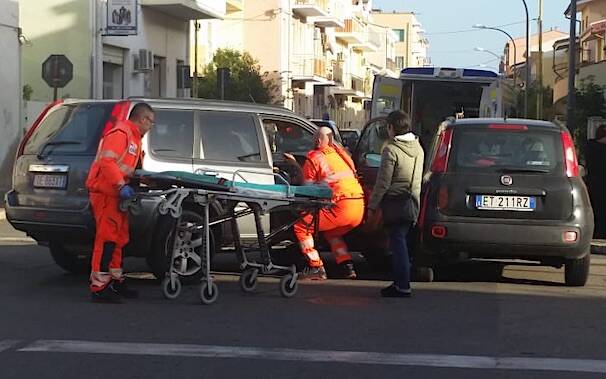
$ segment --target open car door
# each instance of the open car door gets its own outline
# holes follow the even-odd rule
[[[373,85],[373,89],[371,111],[371,119],[378,117],[385,116],[394,110],[403,109],[402,104],[403,81],[401,79],[388,77],[380,75],[375,75]]]

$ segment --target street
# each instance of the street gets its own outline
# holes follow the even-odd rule
[[[0,361],[4,378],[47,377],[57,378],[106,377],[116,371],[124,378],[157,377],[320,377],[497,378],[603,378],[606,373],[606,347],[601,329],[606,308],[606,257],[594,255],[588,286],[578,288],[563,287],[561,269],[507,265],[501,277],[498,263],[483,263],[466,267],[446,279],[431,283],[413,283],[414,295],[409,299],[387,299],[378,297],[378,290],[387,284],[386,274],[374,272],[359,259],[362,279],[357,281],[329,280],[325,282],[302,283],[295,299],[285,299],[279,296],[277,279],[263,279],[255,294],[243,294],[239,288],[236,275],[216,274],[220,295],[216,304],[206,306],[199,304],[197,286],[187,286],[177,300],[167,302],[150,274],[141,273],[146,267],[142,259],[127,258],[125,265],[141,298],[116,305],[94,304],[89,301],[87,278],[66,274],[53,263],[46,249],[30,243],[1,219],[0,274],[4,279],[0,294],[3,304],[0,328]],[[223,255],[214,267],[222,272],[237,269],[233,255]]]

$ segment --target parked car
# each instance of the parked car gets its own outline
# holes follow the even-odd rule
[[[49,246],[51,254],[57,264],[69,272],[82,272],[88,269],[95,227],[91,213],[85,181],[103,130],[110,128],[114,121],[126,119],[133,106],[139,102],[148,102],[156,112],[156,126],[143,138],[142,145],[145,153],[141,168],[150,171],[177,170],[191,172],[217,172],[228,179],[235,170],[247,170],[242,175],[249,181],[260,183],[274,183],[276,168],[288,177],[287,171],[293,170],[283,161],[283,152],[291,152],[303,160],[306,153],[313,148],[313,134],[317,127],[303,118],[284,108],[254,104],[222,101],[182,99],[166,100],[134,98],[124,101],[72,100],[59,101],[48,106],[41,114],[22,140],[17,153],[13,174],[13,188],[5,196],[6,215],[9,222],[17,229],[25,232],[40,244]],[[124,254],[145,257],[155,275],[160,277],[166,269],[167,256],[173,247],[169,243],[172,226],[170,218],[156,216],[157,201],[148,199],[143,201],[143,213],[130,218],[131,241],[126,247]],[[215,250],[230,242],[230,231],[226,223],[211,230]],[[252,217],[245,217],[239,220],[240,233],[244,239],[257,237]],[[201,221],[200,211],[195,205],[187,205],[182,218],[183,223]],[[281,222],[279,215],[264,218],[264,227]],[[210,216],[222,214],[222,204],[215,203]],[[200,236],[190,235],[178,236],[186,242],[195,242]],[[195,259],[188,266],[186,274],[196,269]],[[201,246],[193,245],[191,253],[198,256]]]
[[[555,267],[564,267],[566,284],[570,286],[583,286],[587,281],[590,263],[590,245],[593,232],[593,213],[586,188],[580,176],[573,142],[568,130],[549,122],[517,119],[452,119],[441,124],[426,154],[426,167],[423,185],[420,218],[418,224],[418,241],[414,254],[417,264],[432,266],[475,258],[525,260]],[[380,161],[380,153],[386,137],[385,120],[380,118],[371,121],[366,125],[354,157],[366,189],[372,189]]]
[[[343,144],[343,140],[341,135],[336,123],[335,122],[331,120],[317,119],[310,119],[309,121],[319,127],[326,127],[330,128],[333,132],[335,139],[338,143]]]

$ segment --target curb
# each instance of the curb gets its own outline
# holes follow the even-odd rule
[[[594,254],[606,255],[606,243],[601,242],[595,243],[594,241],[591,245],[591,253]]]
[[[6,218],[6,214],[4,209],[0,209],[0,220],[5,220]]]
[[[13,243],[26,244],[30,244],[34,245],[38,243],[37,242],[31,238],[27,237],[0,237],[0,244],[5,243]]]

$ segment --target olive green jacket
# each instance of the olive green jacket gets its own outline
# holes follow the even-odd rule
[[[386,145],[382,153],[381,163],[373,191],[369,203],[368,208],[374,210],[378,209],[384,196],[393,196],[409,194],[417,209],[420,202],[421,181],[423,175],[424,153],[417,137],[412,133],[397,136]]]

